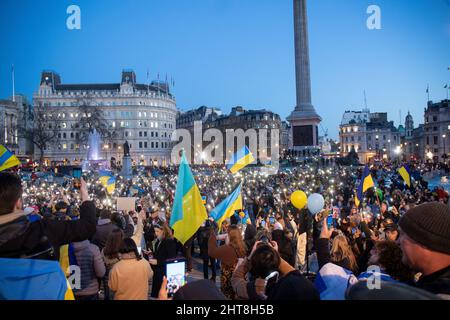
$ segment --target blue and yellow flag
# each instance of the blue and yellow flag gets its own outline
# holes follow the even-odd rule
[[[0,171],[2,171],[21,164],[20,162],[14,154],[5,147],[2,145],[0,145]]]
[[[361,181],[358,186],[355,195],[355,199],[354,197],[356,207],[359,208],[360,203],[361,203],[363,198],[363,194],[364,194],[362,190],[363,185],[362,181]]]
[[[115,189],[115,183],[116,179],[112,174],[111,172],[107,171],[100,171],[99,174],[100,175],[99,179],[101,183],[106,189],[108,193],[112,193]]]
[[[30,259],[16,259],[0,258],[0,300],[74,300],[74,295],[66,278],[57,261]]]
[[[220,231],[222,224],[222,222],[233,215],[236,210],[242,210],[242,204],[241,187],[241,183],[232,193],[213,209],[210,213],[210,215],[218,225]]]
[[[361,177],[362,191],[363,193],[367,191],[370,188],[375,186],[374,182],[371,175],[370,171],[367,165],[366,165],[364,169],[363,173]]]
[[[407,165],[403,165],[397,170],[400,175],[403,179],[409,188],[411,185],[411,176],[409,168]]]
[[[366,165],[363,171],[360,182],[357,188],[355,195],[355,204],[358,208],[362,201],[364,193],[370,188],[375,186],[373,179],[372,179],[370,171],[367,165]]]
[[[208,217],[206,209],[202,201],[201,195],[183,151],[182,158],[179,167],[178,179],[177,183],[173,208],[170,220],[170,225],[174,232],[174,237],[180,241],[183,244],[193,236],[198,229]]]
[[[227,169],[228,169],[234,174],[255,160],[252,154],[247,147],[248,146],[244,146],[243,148],[237,151],[229,161],[227,165]]]

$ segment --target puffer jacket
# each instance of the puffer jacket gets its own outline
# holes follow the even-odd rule
[[[80,269],[80,288],[74,288],[74,292],[75,296],[85,296],[98,294],[99,289],[99,282],[97,278],[101,278],[105,275],[106,269],[99,248],[95,245],[89,242],[89,240],[85,240],[83,241],[73,243],[74,252],[78,266]]]

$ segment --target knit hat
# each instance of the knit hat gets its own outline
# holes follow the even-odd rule
[[[444,253],[450,255],[450,208],[442,203],[436,202],[429,202],[416,206],[405,213],[399,221],[399,225],[402,231],[410,238],[431,250]]]

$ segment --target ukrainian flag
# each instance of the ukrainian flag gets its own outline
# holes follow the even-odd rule
[[[100,176],[99,179],[101,183],[106,189],[108,193],[112,193],[115,189],[115,183],[116,179],[112,174],[111,172],[107,171],[101,171],[99,172]]]
[[[359,206],[362,201],[363,197],[363,193],[362,189],[363,185],[362,180],[359,184],[355,194],[355,204],[359,209]]]
[[[247,147],[248,146],[244,146],[243,148],[236,152],[230,160],[227,165],[227,169],[228,169],[234,174],[255,160],[252,154]]]
[[[74,295],[58,262],[57,261],[30,259],[16,259],[0,258],[0,300],[74,300]]]
[[[361,179],[355,194],[355,204],[358,208],[363,198],[364,193],[370,188],[375,186],[369,169],[368,166],[365,166]]]
[[[174,237],[180,241],[183,244],[195,234],[199,228],[208,217],[205,206],[202,202],[202,198],[198,186],[197,186],[183,150],[181,162],[179,166],[179,170],[174,202],[170,221],[170,225],[174,232]]]
[[[232,216],[236,210],[242,210],[242,204],[241,187],[241,183],[233,192],[218,205],[210,212],[210,216],[215,220],[218,225],[220,230],[223,221]]]
[[[402,165],[402,167],[401,167],[397,170],[400,175],[403,179],[409,188],[411,185],[411,176],[409,168],[407,165]]]
[[[370,188],[375,186],[374,182],[371,175],[370,171],[367,165],[365,167],[361,178],[362,190],[363,193],[367,191]]]
[[[2,171],[21,164],[20,162],[14,154],[5,147],[2,145],[0,145],[0,171]]]

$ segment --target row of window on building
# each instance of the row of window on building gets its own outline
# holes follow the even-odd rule
[[[146,141],[139,141],[138,144],[139,149],[148,149],[150,146],[150,149],[166,149],[170,148],[170,142]],[[82,145],[74,143],[69,144],[65,143],[62,143],[57,146],[57,150],[66,150],[68,149],[77,151],[81,149],[88,150],[88,145]],[[102,148],[105,150],[111,149],[112,150],[116,150],[120,149],[120,145],[116,143],[105,144]],[[52,146],[46,146],[44,149],[48,151],[52,150]],[[132,149],[132,145],[133,144],[129,143],[130,149]]]
[[[171,138],[171,134],[167,132],[163,132],[159,133],[158,131],[153,131],[149,132],[145,131],[139,131],[138,135],[141,137],[162,138]],[[78,132],[59,132],[58,134],[58,138],[61,139],[77,139],[77,141],[80,137],[80,133]],[[125,137],[132,137],[132,132],[126,131],[124,133]]]
[[[166,113],[159,113],[159,117],[157,112],[138,111],[136,114],[139,118],[152,118],[156,119],[158,118],[166,120],[174,120],[174,116],[170,114]],[[134,116],[136,112],[130,111],[125,111],[117,112],[105,111],[101,114],[107,118],[113,117],[130,118]],[[73,118],[86,117],[91,117],[91,113],[67,113],[67,117]],[[66,113],[62,112],[57,114],[57,118],[60,119],[60,118],[65,119],[66,117]],[[48,118],[52,118],[54,114],[50,113],[46,115]]]
[[[74,90],[66,91],[58,91],[54,95],[52,89],[41,89],[38,93],[42,96],[51,96],[55,95],[60,97],[80,97],[85,96],[90,97],[94,96],[101,97],[109,96],[110,97],[121,97],[123,92],[116,90],[89,91],[72,91]],[[139,95],[144,97],[165,98],[171,98],[162,92],[158,92],[138,90],[133,90],[133,88],[128,89],[130,90],[126,90],[126,93],[135,93]],[[145,104],[145,101],[138,101],[142,104]]]
[[[351,137],[346,136],[345,138],[345,142],[349,142],[349,141],[353,142],[355,141],[355,137],[353,136],[349,136]],[[397,140],[397,136],[395,135],[393,135],[393,142],[396,142]],[[370,141],[372,140],[372,136],[370,135],[368,135],[367,138],[368,141]],[[382,138],[383,141],[385,141],[387,140],[387,136],[385,135],[383,135]],[[357,137],[357,141],[361,141],[363,137],[359,136]],[[378,139],[375,135],[375,139],[378,140]],[[388,139],[388,142],[390,142],[390,139]]]
[[[151,149],[158,149],[159,147],[159,146],[164,149],[165,149],[169,148],[170,144],[167,142],[162,142],[158,143],[158,141],[150,141],[152,142],[144,141],[139,141],[138,145],[139,147],[139,149],[148,149],[149,145]],[[131,144],[130,147],[131,149]]]

